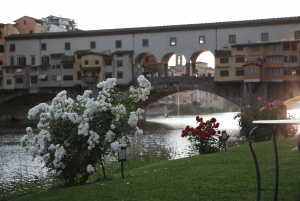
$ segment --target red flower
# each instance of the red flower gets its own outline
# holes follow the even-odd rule
[[[215,123],[216,121],[215,117],[214,119],[213,117],[210,121],[211,123]]]
[[[203,118],[200,118],[198,115],[196,118],[197,123],[198,122],[202,122],[203,120]]]
[[[221,133],[218,129],[217,133],[220,134]]]
[[[187,134],[185,130],[182,130],[181,138],[182,137],[188,136],[187,135]]]
[[[214,128],[218,128],[219,127],[219,123],[216,123],[214,126]]]

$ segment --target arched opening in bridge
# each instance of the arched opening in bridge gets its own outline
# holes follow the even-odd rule
[[[136,62],[135,62],[137,66],[136,65],[135,71],[141,71],[136,73],[138,73],[139,74],[137,75],[142,74],[145,76],[154,76],[157,74],[158,70],[158,66],[156,57],[151,53],[149,52],[146,52],[139,54],[136,59]]]
[[[182,76],[187,74],[186,67],[186,59],[184,55],[178,52],[170,52],[166,54],[165,54],[162,59],[162,66],[163,68],[162,73],[166,76]]]
[[[214,56],[210,51],[200,50],[195,52],[194,52],[190,59],[191,61],[192,70],[192,75],[195,76],[199,77],[200,76],[214,76],[215,61],[215,57]]]
[[[170,116],[195,115],[195,111],[199,115],[207,112],[211,113],[226,112],[239,112],[241,107],[223,98],[212,93],[206,91],[196,90],[183,90],[174,88],[173,92],[167,91],[164,95],[167,93],[170,94],[166,96],[162,96],[158,94],[151,104],[147,106],[146,115],[155,116],[155,115],[162,116],[166,114]]]

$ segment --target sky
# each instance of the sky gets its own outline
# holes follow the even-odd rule
[[[48,1],[36,0],[11,0],[1,2],[0,23],[12,23],[20,17],[27,16],[38,19],[52,15],[67,18],[74,19],[78,29],[85,30],[94,30],[119,28],[142,27],[171,25],[204,23],[230,21],[235,21],[259,19],[300,16],[300,1],[296,0],[275,1],[251,0],[253,1],[237,0],[186,0],[182,1],[154,0],[149,1],[137,0],[86,0],[82,1],[62,0],[52,0]]]

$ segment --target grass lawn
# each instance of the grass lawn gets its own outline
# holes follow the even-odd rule
[[[256,187],[257,183],[254,164],[248,143],[236,147],[230,148],[226,153],[223,149],[220,153],[195,156],[181,159],[158,163],[129,171],[125,169],[125,179],[121,179],[121,174],[108,175],[109,179],[105,181],[100,181],[81,186],[66,188],[52,189],[42,192],[21,197],[14,199],[16,201],[40,201],[53,200],[92,201],[97,200],[106,201],[143,201],[148,200],[159,201],[157,200],[184,201],[201,200],[208,201],[210,200],[235,201],[247,200],[252,201],[256,199]],[[300,154],[296,151],[291,151],[297,144],[297,138],[291,139],[281,139],[277,140],[279,159],[279,185],[278,200],[295,201],[300,199]],[[270,140],[269,142],[255,143],[254,148],[257,154],[261,175],[261,201],[273,200],[275,183],[275,166],[273,148],[273,144]]]

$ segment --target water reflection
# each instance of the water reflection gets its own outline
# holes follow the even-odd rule
[[[46,174],[46,170],[42,168],[42,164],[37,160],[32,161],[32,159],[19,144],[21,138],[26,132],[26,127],[31,126],[32,128],[36,128],[37,122],[27,121],[14,123],[6,122],[0,122],[0,177],[5,178],[5,180],[14,180],[18,175],[22,175],[23,177],[32,178],[36,175],[40,176]],[[139,127],[144,130],[144,135],[145,141],[160,137],[166,138],[164,145],[175,150],[177,155],[172,156],[172,159],[187,157],[190,149],[188,147],[190,144],[186,138],[181,138],[181,130],[187,125],[196,126],[195,115],[191,116],[171,117],[165,118],[164,116],[154,117],[148,117],[147,121],[138,123]],[[216,114],[205,115],[201,115],[205,121],[215,117],[220,124],[220,130],[226,130],[230,134],[237,133],[237,120],[232,119],[236,113],[214,113]]]

